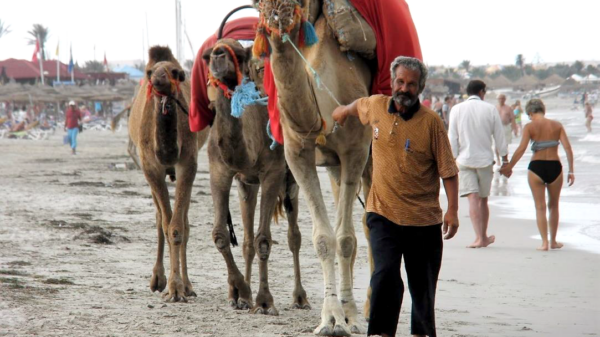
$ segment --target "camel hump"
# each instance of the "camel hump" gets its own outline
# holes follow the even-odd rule
[[[149,51],[149,63],[157,63],[163,61],[167,61],[172,62],[176,61],[169,47],[159,46],[153,46]]]

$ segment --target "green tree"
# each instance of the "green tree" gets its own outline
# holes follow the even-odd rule
[[[483,79],[486,75],[486,67],[484,66],[476,66],[471,68],[471,72],[472,78],[479,78]]]
[[[600,69],[590,64],[585,68],[585,70],[588,75],[591,74],[595,75],[596,76],[600,75]]]
[[[583,62],[579,61],[575,61],[572,66],[576,73],[580,74],[584,68],[584,66]]]
[[[33,37],[28,40],[28,45],[35,45],[38,37],[40,41],[40,49],[42,60],[46,60],[45,45],[46,41],[49,36],[49,28],[45,27],[40,24],[34,24],[33,29],[27,32]]]
[[[541,80],[543,80],[547,78],[552,74],[555,73],[549,68],[545,69],[537,69],[534,71],[534,75]]]
[[[6,25],[5,27],[5,23],[0,20],[0,38],[5,35],[11,32],[10,27],[10,25]]]
[[[470,64],[470,60],[464,60],[460,63],[459,68],[465,69],[464,70],[468,73],[469,71],[471,66]]]
[[[521,75],[524,76],[525,76],[525,59],[523,55],[524,54],[518,54],[516,57],[515,64],[521,71]]]
[[[83,69],[84,72],[92,73],[97,72],[103,72],[104,70],[104,66],[101,62],[93,60],[91,61],[86,61],[84,66]]]
[[[514,81],[518,79],[522,76],[522,72],[521,69],[513,65],[508,65],[510,66],[505,66],[501,69],[500,73],[509,79],[513,81]]]

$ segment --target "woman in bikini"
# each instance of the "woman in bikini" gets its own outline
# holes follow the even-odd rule
[[[574,182],[573,153],[566,132],[561,123],[545,118],[545,105],[541,99],[532,99],[527,104],[525,110],[531,121],[523,129],[522,138],[519,146],[515,151],[509,163],[499,172],[510,177],[513,168],[523,155],[531,139],[531,149],[533,153],[528,169],[528,180],[535,203],[537,224],[542,240],[542,246],[537,250],[559,249],[564,245],[556,241],[559,218],[559,199],[563,181],[563,174],[558,152],[558,145],[561,143],[566,153],[569,168],[567,182],[570,187]],[[546,206],[546,189],[550,197]],[[547,208],[550,213],[549,222],[546,216]],[[548,238],[548,221],[550,229],[550,242]]]

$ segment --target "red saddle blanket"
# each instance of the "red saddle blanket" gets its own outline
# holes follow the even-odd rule
[[[371,88],[371,94],[378,94],[391,95],[390,66],[393,60],[398,56],[410,56],[422,60],[422,55],[418,37],[408,6],[404,0],[351,0],[351,2],[375,32],[377,43],[376,51],[378,67],[377,72],[374,76]],[[279,121],[279,113],[276,104],[277,91],[274,84],[270,66],[265,62],[264,86],[269,98],[269,113],[273,137],[278,143],[283,144],[283,135]]]

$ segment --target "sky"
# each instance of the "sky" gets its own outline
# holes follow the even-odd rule
[[[470,60],[472,65],[503,64],[514,64],[516,55],[523,54],[527,63],[546,62],[546,63],[600,60],[600,49],[598,43],[600,0],[571,0],[567,1],[545,0],[407,0],[419,37],[425,62],[429,65],[456,66],[464,60]],[[75,0],[0,0],[0,20],[6,25],[10,25],[10,33],[0,38],[0,60],[8,58],[31,59],[35,46],[27,45],[28,31],[37,23],[50,28],[46,51],[53,60],[59,43],[59,60],[68,63],[71,44],[74,60],[82,65],[89,60],[103,61],[105,52],[109,64],[116,65],[123,61],[140,60],[146,55],[145,40],[151,45],[162,44],[175,48],[175,0],[105,0],[99,1]],[[234,7],[249,4],[251,0],[181,0],[183,20],[190,42],[184,36],[184,53],[186,59],[191,59],[205,39],[215,32],[224,16]],[[253,9],[240,11],[235,17],[257,15]]]

